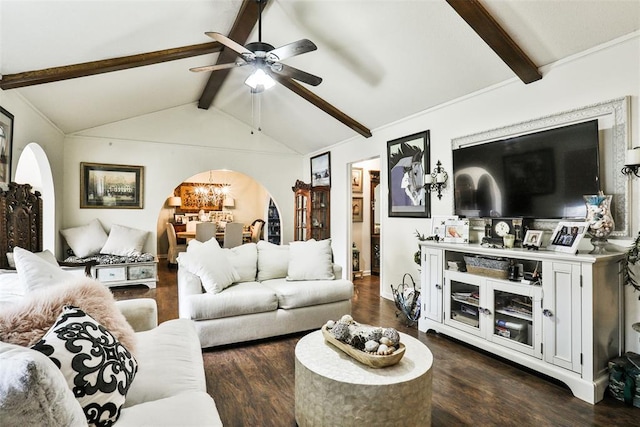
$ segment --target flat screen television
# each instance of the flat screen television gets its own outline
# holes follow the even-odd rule
[[[576,218],[586,218],[586,208],[582,195],[597,194],[599,187],[599,145],[597,120],[585,122],[537,132],[500,140],[453,149],[453,157],[455,214],[467,217],[531,217],[539,219]]]

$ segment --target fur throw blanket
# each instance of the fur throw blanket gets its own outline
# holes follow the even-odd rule
[[[65,305],[72,305],[78,307],[101,324],[132,353],[135,353],[135,332],[115,304],[115,300],[110,290],[98,281],[87,278],[80,278],[64,284],[51,286],[28,293],[22,301],[10,308],[0,311],[0,341],[30,347],[39,341],[53,325]]]

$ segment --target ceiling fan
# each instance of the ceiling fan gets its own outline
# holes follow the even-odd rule
[[[252,88],[252,92],[261,92],[275,85],[274,74],[293,79],[316,87],[322,82],[322,78],[282,63],[282,60],[316,50],[317,46],[311,41],[307,39],[303,39],[275,48],[270,44],[262,41],[262,11],[264,0],[256,0],[259,5],[258,32],[258,41],[249,43],[244,46],[218,32],[205,32],[205,34],[235,52],[238,56],[236,62],[191,68],[190,71],[196,72],[221,70],[249,65],[252,65],[254,70],[244,83]]]

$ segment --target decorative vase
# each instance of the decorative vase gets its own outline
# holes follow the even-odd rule
[[[591,237],[591,242],[594,248],[590,253],[595,254],[606,253],[607,238],[614,229],[615,225],[610,209],[612,197],[611,195],[605,195],[601,192],[597,195],[587,195],[583,196],[586,204],[587,212],[586,220],[589,224],[587,231]]]

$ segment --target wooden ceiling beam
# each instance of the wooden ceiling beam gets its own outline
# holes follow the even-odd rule
[[[275,73],[270,73],[271,76],[281,84],[293,92],[300,96],[320,109],[344,124],[359,134],[367,138],[371,137],[372,135],[371,131],[363,125],[336,108],[313,93],[305,87],[293,80],[287,77],[279,75]]]
[[[540,80],[542,76],[533,62],[481,4],[478,0],[445,0],[462,18],[487,44],[525,84]]]
[[[222,45],[216,41],[206,43],[162,50],[140,54],[70,65],[12,74],[3,75],[0,81],[0,88],[5,90],[41,84],[94,75],[176,60],[218,52],[222,50]]]
[[[240,44],[245,45],[251,32],[258,21],[260,12],[259,5],[256,0],[243,0],[243,2],[230,32],[227,37]],[[207,109],[211,106],[215,98],[227,77],[231,69],[225,69],[212,72],[199,100],[198,104],[198,108]],[[238,54],[229,49],[223,48],[215,65],[222,64],[227,64],[236,60]],[[264,2],[263,6],[263,10],[269,0],[261,0]]]

